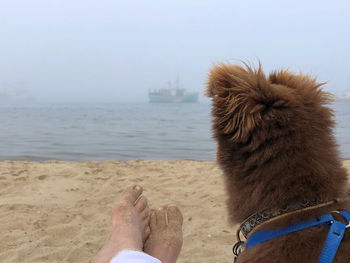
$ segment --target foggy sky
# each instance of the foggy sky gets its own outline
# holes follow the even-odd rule
[[[350,1],[307,0],[268,1],[254,0],[229,1],[213,0],[186,0],[169,1],[151,0],[145,1],[119,0],[0,0],[0,94],[13,94],[26,99],[35,99],[42,101],[147,101],[147,89],[164,87],[166,82],[175,80],[178,74],[183,87],[203,93],[208,70],[216,62],[224,61],[236,63],[241,59],[253,62],[262,61],[265,72],[286,67],[297,72],[301,71],[317,75],[320,81],[329,81],[326,90],[340,92],[350,88]]]

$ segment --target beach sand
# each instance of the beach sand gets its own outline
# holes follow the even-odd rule
[[[212,162],[182,161],[152,161],[136,160],[128,162],[107,161],[103,162],[87,162],[75,163],[52,161],[42,163],[5,161],[0,163],[0,262],[8,263],[15,262],[89,262],[102,246],[107,236],[111,211],[121,192],[125,187],[136,183],[141,184],[152,208],[170,204],[177,204],[184,213],[184,245],[178,262],[232,262],[232,246],[235,241],[235,231],[237,226],[232,226],[228,223],[225,202],[226,198],[221,170]],[[344,161],[344,164],[350,172],[350,161]]]

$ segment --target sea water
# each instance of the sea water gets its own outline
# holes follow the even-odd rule
[[[210,103],[176,104],[125,103],[105,104],[101,103],[87,104],[70,103],[66,104],[23,106],[0,106],[0,160],[27,160],[31,161],[60,160],[68,161],[107,160],[130,160],[137,159],[176,160],[180,159],[203,160],[215,161],[216,143],[212,138],[210,108]],[[337,102],[330,106],[335,110],[337,123],[335,134],[343,158],[350,158],[350,102]]]

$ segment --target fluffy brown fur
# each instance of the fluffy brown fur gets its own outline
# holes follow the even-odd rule
[[[300,74],[297,75],[285,70],[271,73],[267,78],[260,67],[256,70],[245,64],[245,67],[229,64],[219,64],[211,69],[206,94],[212,98],[213,104],[212,108],[214,137],[218,142],[217,160],[224,173],[228,197],[228,206],[232,223],[240,223],[250,215],[265,209],[280,209],[287,205],[307,199],[319,198],[323,200],[329,200],[346,197],[347,183],[347,174],[342,164],[332,132],[334,125],[332,110],[325,105],[331,101],[330,95],[320,89],[321,84],[309,76]],[[317,262],[329,229],[328,225],[308,229],[273,239],[243,252],[238,259],[238,263],[251,262]],[[293,223],[313,218],[323,213],[338,209],[349,210],[350,204],[346,201],[322,208],[289,216],[264,227],[269,228],[281,227]],[[347,230],[334,262],[350,262],[350,230]]]

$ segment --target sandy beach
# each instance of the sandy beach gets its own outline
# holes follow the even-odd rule
[[[231,248],[235,240],[234,236],[236,227],[228,224],[225,203],[226,199],[221,171],[214,162],[182,161],[152,161],[136,160],[127,162],[108,161],[102,162],[83,162],[75,163],[52,161],[42,163],[5,161],[0,163],[0,262],[8,263],[15,262],[89,262],[104,243],[108,230],[111,210],[118,199],[122,189],[134,183],[141,184],[152,208],[156,208],[167,204],[177,204],[184,214],[184,245],[178,262],[231,262],[232,258]],[[350,161],[346,160],[343,165],[350,171]]]

